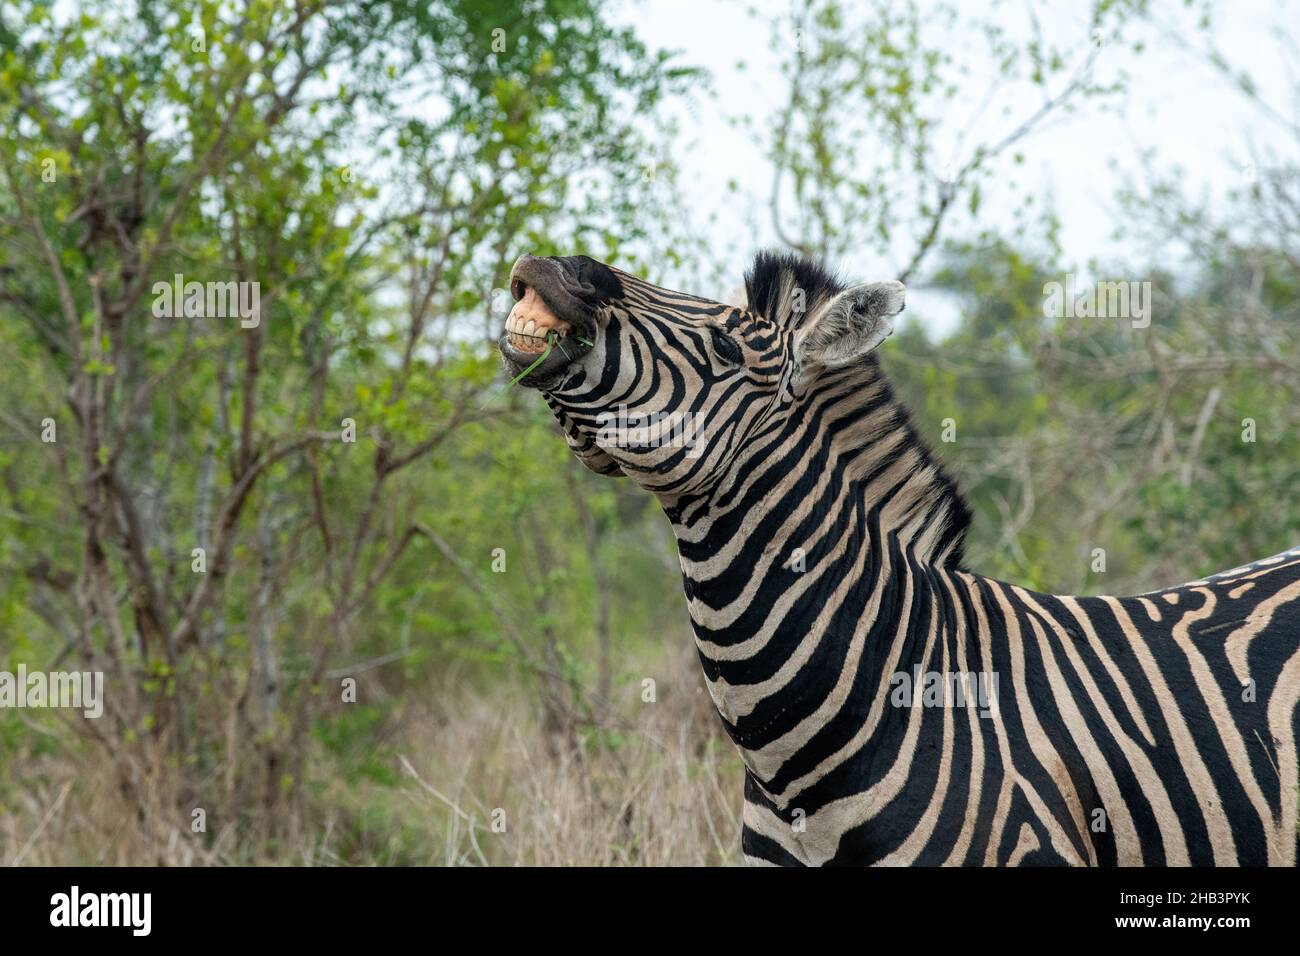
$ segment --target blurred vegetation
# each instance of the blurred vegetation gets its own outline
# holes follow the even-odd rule
[[[677,186],[673,106],[707,88],[708,75],[646,45],[596,0],[139,1],[132,12],[95,0],[68,17],[26,0],[0,12],[0,599],[0,668],[104,670],[107,713],[94,722],[59,711],[0,710],[0,861],[37,863],[725,863],[737,860],[740,764],[716,724],[692,657],[671,534],[652,502],[626,483],[596,478],[572,460],[537,397],[506,388],[492,345],[510,298],[502,287],[516,255],[584,252],[661,281],[709,267]],[[864,244],[894,271],[958,297],[962,319],[949,335],[910,323],[884,349],[886,365],[978,512],[969,566],[1040,589],[1119,593],[1157,587],[1272,553],[1300,540],[1297,302],[1300,172],[1295,155],[1267,160],[1228,205],[1198,206],[1166,169],[1121,197],[1126,217],[1151,231],[1149,262],[1065,262],[1051,215],[1016,189],[1017,146],[1057,112],[1124,99],[1125,77],[1093,75],[1096,42],[1003,28],[994,15],[970,26],[986,48],[946,51],[921,27],[970,18],[960,5],[796,3],[771,18],[775,59],[791,95],[770,117],[737,120],[764,143],[773,167],[772,230],[788,246],[839,260]],[[1070,273],[1153,282],[1152,327],[1043,316],[1044,284]],[[179,275],[197,282],[258,281],[262,319],[155,316],[153,283]],[[985,140],[942,152],[948,103],[981,55],[1000,63],[1004,120]],[[1087,35],[1110,43],[1147,14],[1146,3],[1097,3]],[[1013,235],[981,229],[978,213],[992,201],[1019,211]],[[1016,111],[1027,83],[1046,110]]]

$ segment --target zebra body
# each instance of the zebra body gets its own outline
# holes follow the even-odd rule
[[[658,496],[677,537],[688,608],[709,692],[746,765],[742,847],[751,862],[786,864],[1004,865],[1008,864],[1165,865],[1296,864],[1300,679],[1300,549],[1173,589],[1127,598],[1052,596],[971,574],[959,563],[970,513],[895,399],[873,353],[903,302],[897,282],[846,289],[810,262],[762,256],[747,278],[748,306],[740,309],[664,290],[590,260],[523,258],[515,267],[516,329],[526,314],[564,332],[577,328],[588,347],[540,364],[530,384],[540,387],[577,457],[599,473],[628,476]],[[693,447],[602,440],[600,424],[613,408],[692,416]],[[503,336],[502,351],[513,370],[524,368],[523,339]]]

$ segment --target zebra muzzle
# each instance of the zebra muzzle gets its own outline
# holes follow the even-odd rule
[[[515,301],[498,341],[498,346],[508,369],[523,386],[540,387],[551,381],[571,363],[590,351],[596,331],[593,311],[571,287],[572,282],[562,266],[553,260],[524,255],[516,264],[511,274],[510,289]]]
[[[537,355],[544,351],[549,341],[553,342],[562,339],[572,331],[572,325],[555,315],[533,288],[524,287],[505,323],[505,334],[510,345],[517,350]]]

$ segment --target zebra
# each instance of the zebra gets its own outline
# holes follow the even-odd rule
[[[741,850],[748,863],[785,865],[1295,865],[1297,850],[1297,735],[1300,725],[1300,548],[1177,587],[1130,597],[1080,597],[1039,593],[973,573],[962,565],[971,512],[883,375],[876,352],[904,307],[905,289],[898,281],[848,286],[815,260],[761,252],[745,275],[745,305],[731,305],[670,291],[585,256],[519,258],[510,272],[514,305],[497,345],[512,378],[542,394],[575,457],[597,474],[627,477],[657,497],[676,536],[687,605],[708,692],[745,766]],[[666,417],[690,421],[669,443],[609,426]]]

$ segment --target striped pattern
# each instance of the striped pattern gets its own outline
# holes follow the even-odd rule
[[[846,288],[810,262],[762,256],[747,278],[747,307],[728,306],[658,288],[616,270],[593,306],[601,318],[594,347],[543,391],[575,454],[598,473],[627,476],[657,495],[674,528],[697,649],[713,700],[747,767],[742,842],[750,861],[780,864],[1006,865],[1292,865],[1296,864],[1300,674],[1300,548],[1175,589],[1128,598],[1048,596],[969,573],[960,566],[969,513],[889,388],[870,349],[882,335],[877,314],[883,287]],[[601,415],[623,407],[634,413],[691,413],[694,447],[630,447],[600,440]],[[715,338],[719,333],[740,346],[739,360]]]

